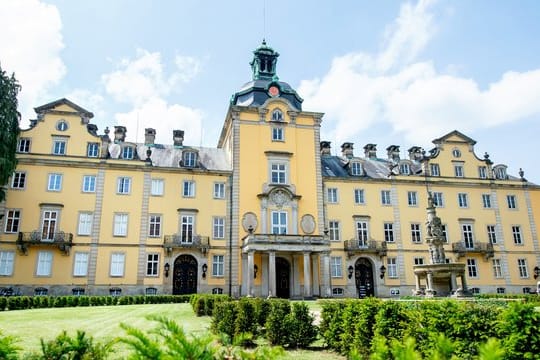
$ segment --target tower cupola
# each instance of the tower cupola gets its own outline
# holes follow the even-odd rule
[[[253,80],[278,80],[275,78],[276,74],[276,69],[277,59],[279,54],[270,47],[266,45],[266,41],[263,39],[262,43],[254,52],[254,57],[250,64],[252,68],[253,74]]]

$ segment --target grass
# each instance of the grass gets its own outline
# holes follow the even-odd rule
[[[195,335],[201,335],[209,333],[211,317],[195,317],[190,304],[154,304],[152,305],[133,305],[38,309],[0,312],[0,329],[3,335],[12,335],[19,339],[18,345],[23,349],[23,353],[40,350],[40,338],[47,340],[54,339],[63,329],[72,335],[79,329],[94,337],[97,341],[111,340],[125,334],[118,325],[122,322],[143,330],[149,330],[156,324],[146,319],[147,315],[161,315],[175,320],[189,333]],[[344,358],[331,352],[319,350],[296,350],[287,352],[281,359],[320,360],[332,360]],[[320,311],[320,305],[315,302],[308,302],[310,308],[315,311]],[[116,352],[112,357],[122,358],[122,352]]]

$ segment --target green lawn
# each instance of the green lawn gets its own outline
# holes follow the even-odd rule
[[[112,339],[125,334],[119,326],[122,322],[145,331],[153,327],[154,323],[145,318],[149,315],[161,315],[175,320],[188,332],[194,335],[200,335],[209,333],[210,317],[195,317],[190,304],[156,304],[154,305],[133,305],[38,309],[0,312],[0,329],[4,335],[11,335],[16,337],[20,340],[18,345],[23,348],[23,352],[36,351],[40,349],[40,338],[48,340],[55,338],[62,330],[67,330],[69,334],[74,334],[76,330],[83,330],[98,340]],[[290,351],[284,359],[311,359],[326,360],[344,358],[332,353],[323,351]],[[309,306],[314,310],[320,310],[319,305],[313,302]],[[120,359],[122,354],[117,353]]]

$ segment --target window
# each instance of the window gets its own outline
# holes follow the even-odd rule
[[[272,141],[284,141],[284,129],[281,127],[273,127],[272,130]]]
[[[131,178],[127,177],[119,177],[117,181],[117,193],[120,194],[129,194],[131,189]]]
[[[113,235],[116,236],[127,236],[128,222],[128,214],[115,214],[114,217],[114,224]]]
[[[517,260],[518,264],[519,274],[520,278],[528,278],[529,276],[527,266],[527,260],[525,259],[519,259]]]
[[[454,165],[454,173],[456,177],[464,177],[463,165]]]
[[[507,204],[509,209],[515,209],[517,208],[516,197],[515,195],[507,195]]]
[[[479,166],[478,168],[479,178],[484,179],[488,178],[487,177],[487,170],[486,166]]]
[[[0,276],[10,276],[13,274],[14,262],[15,253],[12,251],[0,251]]]
[[[340,257],[331,257],[331,276],[335,278],[339,278],[342,277],[342,258]]]
[[[495,225],[487,225],[487,232],[489,243],[494,244],[498,243],[497,242],[496,232],[496,228]]]
[[[213,238],[216,239],[224,239],[225,237],[225,218],[221,217],[214,217],[213,220]]]
[[[122,277],[124,274],[124,270],[125,254],[123,253],[113,253],[111,254],[110,275],[112,277]]]
[[[409,206],[417,206],[417,192],[415,191],[408,191],[407,195],[408,203]]]
[[[124,146],[122,150],[122,158],[130,160],[134,158],[134,148],[130,146]]]
[[[440,176],[440,168],[438,164],[430,164],[430,172],[431,176],[437,177]]]
[[[464,244],[467,249],[473,249],[474,247],[474,241],[472,225],[470,224],[461,224],[462,230],[462,236]]]
[[[183,165],[186,167],[196,167],[197,161],[197,153],[192,151],[187,151],[183,153]]]
[[[117,287],[113,287],[115,288],[110,288],[109,291],[109,295],[112,296],[120,296],[122,291],[122,289]]]
[[[506,290],[505,292],[505,288],[501,287],[499,287],[496,289],[496,293],[499,294],[505,294]]]
[[[223,294],[223,289],[221,288],[213,288],[212,290],[212,294]]]
[[[181,243],[191,243],[193,242],[194,230],[194,216],[192,215],[182,215],[181,218]]]
[[[92,175],[85,175],[87,176],[83,176],[82,192],[91,193],[95,192],[96,188],[96,176]]]
[[[472,278],[477,278],[478,276],[478,271],[476,259],[469,258],[468,260],[467,258],[467,266],[468,276]]]
[[[530,294],[531,292],[531,288],[529,287],[524,287],[523,289],[522,287],[522,292],[525,294]]]
[[[388,257],[387,260],[387,274],[389,278],[396,278],[398,277],[398,273],[397,260],[395,257]]]
[[[217,199],[224,199],[225,197],[225,183],[214,183],[213,197]]]
[[[507,169],[503,167],[499,167],[495,169],[495,177],[498,179],[506,179],[507,177],[506,170]]]
[[[152,179],[151,182],[151,195],[154,196],[162,196],[164,193],[164,180],[162,179]]]
[[[39,251],[38,254],[36,273],[36,276],[49,276],[51,275],[52,267],[52,259],[53,257],[52,252],[48,251]]]
[[[519,225],[515,225],[513,226],[512,227],[512,232],[514,243],[514,244],[519,245],[523,245],[523,241],[522,237],[521,228]]]
[[[34,296],[46,296],[48,293],[48,289],[43,287],[39,287],[34,289]]]
[[[66,141],[64,140],[55,140],[53,143],[53,154],[56,155],[65,155],[66,153]]]
[[[329,237],[331,241],[338,241],[340,240],[340,236],[339,221],[334,221],[336,220],[332,221],[329,221]]]
[[[445,242],[448,242],[447,229],[446,225],[444,224],[441,225],[442,235],[443,237]]]
[[[194,197],[195,195],[195,182],[191,180],[184,180],[183,183],[183,197]]]
[[[99,156],[99,144],[97,143],[88,143],[87,148],[87,157],[95,158]]]
[[[56,125],[56,129],[59,131],[66,131],[68,128],[68,123],[64,120],[59,120]]]
[[[362,166],[360,162],[352,162],[350,163],[351,169],[351,175],[356,176],[361,176],[363,173]]]
[[[85,295],[85,289],[83,288],[77,287],[72,289],[72,295],[75,296],[81,296]]]
[[[79,214],[78,231],[78,235],[89,235],[91,234],[93,218],[93,214],[90,212],[81,212]]]
[[[497,258],[498,259],[492,259],[493,272],[494,278],[501,278],[503,277],[502,273],[502,269],[501,260]]]
[[[410,173],[410,165],[406,163],[402,163],[404,164],[400,164],[399,168],[400,170],[400,174],[405,175],[409,175]]]
[[[332,288],[332,295],[335,296],[342,296],[344,295],[344,291],[343,288]]]
[[[30,149],[31,140],[28,138],[20,138],[18,142],[17,149],[18,152],[21,153],[28,153]]]
[[[215,255],[213,256],[212,265],[212,276],[219,277],[224,276],[224,255]]]
[[[393,223],[385,223],[383,224],[384,232],[384,238],[386,242],[394,243],[394,236]]]
[[[279,211],[272,211],[271,215],[272,217],[272,234],[287,234],[287,212]]]
[[[49,210],[44,210],[42,216],[42,233],[41,237],[42,241],[46,241],[53,242],[56,232],[56,228],[59,215],[59,211]]]
[[[61,190],[62,182],[62,174],[53,173],[48,175],[48,185],[47,190],[50,191],[59,191]]]
[[[279,122],[283,121],[283,115],[281,111],[282,110],[277,109],[272,112],[272,121],[279,121]]]
[[[145,289],[145,295],[150,296],[157,295],[157,288],[153,287],[149,287]]]
[[[457,158],[461,157],[461,153],[459,149],[453,149],[452,152],[453,157]]]
[[[482,199],[483,207],[487,209],[490,208],[491,208],[491,195],[489,194],[482,194]]]
[[[365,204],[364,190],[362,189],[355,189],[354,192],[354,198],[355,204]]]
[[[285,184],[286,182],[286,165],[282,163],[275,163],[271,164],[271,183],[276,184]]]
[[[458,204],[460,208],[467,208],[468,206],[468,197],[466,193],[458,193]]]
[[[368,223],[365,221],[356,221],[356,227],[357,239],[359,243],[359,247],[367,247],[368,245],[369,238]]]
[[[424,258],[422,257],[415,257],[414,260],[414,265],[424,265]]]
[[[389,190],[382,190],[381,193],[381,201],[382,205],[391,205],[391,201],[390,192]]]
[[[151,237],[160,237],[161,235],[161,225],[162,219],[161,215],[154,214],[149,216],[149,231],[148,236]]]
[[[11,187],[15,189],[24,189],[25,185],[26,173],[24,172],[14,172],[12,179]]]
[[[155,253],[150,253],[152,254],[147,254],[147,259],[146,276],[154,276],[154,277],[159,275],[159,254]]]
[[[338,201],[338,189],[336,188],[328,188],[327,191],[327,199],[328,203],[337,203]]]
[[[74,258],[73,276],[87,276],[89,254],[84,252],[76,252]]]
[[[411,238],[413,243],[420,243],[421,241],[421,231],[420,224],[416,223],[412,223],[414,224],[410,224],[411,230]]]
[[[20,217],[20,210],[9,209],[6,211],[5,232],[8,233],[16,233],[19,231]]]
[[[444,206],[444,202],[443,193],[441,192],[434,192],[432,193],[433,205],[436,207],[442,207]]]

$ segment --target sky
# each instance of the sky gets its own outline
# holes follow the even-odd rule
[[[403,2],[358,0],[320,1],[261,0],[255,1],[166,0],[158,1],[99,0],[87,1],[55,0],[0,0],[0,65],[9,73],[14,72],[22,87],[19,97],[19,109],[22,114],[21,128],[26,128],[35,115],[33,108],[64,97],[92,112],[100,134],[108,126],[127,125],[127,141],[143,141],[144,127],[156,128],[156,142],[172,144],[172,129],[185,129],[185,145],[215,147],[233,94],[251,79],[250,60],[263,39],[279,53],[277,73],[281,81],[289,83],[304,100],[303,110],[324,113],[320,140],[332,141],[332,153],[339,153],[342,142],[354,142],[355,154],[363,154],[363,145],[377,143],[379,157],[385,157],[388,145],[400,145],[403,157],[410,146],[433,147],[432,140],[456,129],[477,141],[475,152],[481,158],[486,151],[495,164],[506,164],[511,175],[516,176],[522,167],[527,179],[540,185],[540,168],[534,150],[540,131],[540,2],[535,0],[506,1],[500,0],[424,0]]]

